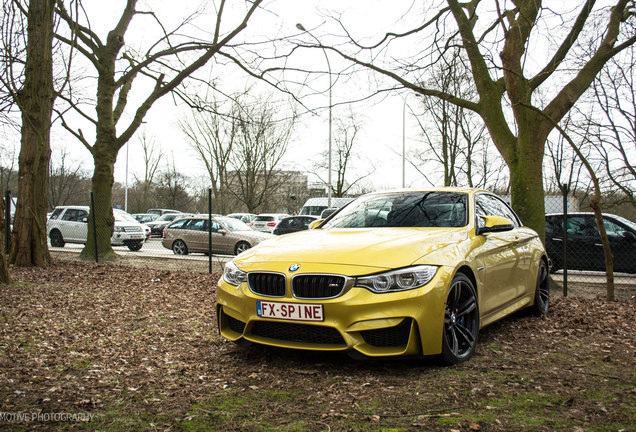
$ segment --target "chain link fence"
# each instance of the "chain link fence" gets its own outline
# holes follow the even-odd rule
[[[225,263],[235,255],[261,242],[273,234],[254,230],[239,219],[208,213],[198,214],[177,212],[169,209],[151,209],[148,213],[131,215],[120,209],[97,208],[92,212],[91,199],[86,205],[56,207],[46,218],[50,252],[54,258],[77,259],[84,248],[89,236],[95,236],[94,224],[88,218],[109,213],[114,216],[114,227],[110,241],[112,249],[120,258],[120,263],[150,268],[204,272],[221,272]],[[551,261],[552,281],[567,295],[568,287],[584,285],[595,290],[598,295],[604,295],[606,279],[603,247],[592,211],[581,211],[579,201],[572,196],[547,195],[545,200],[546,214],[546,248]],[[636,223],[636,214],[624,214],[634,207],[627,207],[621,210],[623,215],[604,213],[605,224],[613,254],[616,286],[636,291]],[[15,211],[15,198],[6,193],[6,219],[11,221]],[[10,224],[7,225],[7,249],[10,233]],[[208,193],[208,208],[211,209],[211,193]],[[94,259],[99,262],[99,250]]]
[[[604,295],[606,286],[606,274],[605,255],[595,216],[592,210],[580,203],[589,201],[588,197],[567,195],[563,196],[552,195],[545,198],[546,216],[546,249],[551,262],[552,281],[562,289],[563,294],[567,295],[569,289],[578,290],[584,285],[591,294]],[[617,206],[613,211],[603,211],[603,218],[613,257],[615,287],[632,293],[636,292],[636,222],[636,211],[632,205]]]

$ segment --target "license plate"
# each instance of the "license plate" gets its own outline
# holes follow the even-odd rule
[[[319,304],[312,304],[290,303],[277,302],[257,301],[257,315],[260,317],[287,320],[314,321],[324,321],[323,309],[323,305]]]

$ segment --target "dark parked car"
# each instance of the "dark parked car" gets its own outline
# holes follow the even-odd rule
[[[569,213],[567,221],[567,269],[605,271],[604,252],[594,214],[590,213]],[[614,271],[630,273],[636,273],[636,223],[622,217],[610,214],[603,214],[605,228],[607,232],[614,259]],[[547,214],[546,219],[546,250],[552,262],[551,272],[563,268],[563,214]]]
[[[314,216],[304,215],[300,215],[296,216],[291,216],[281,219],[273,231],[273,234],[278,235],[286,234],[300,231],[307,230],[310,223],[318,219],[318,218]]]
[[[189,216],[192,214],[176,213],[166,213],[161,216],[153,221],[145,223],[151,228],[151,237],[162,237],[163,229],[171,222],[179,218]]]

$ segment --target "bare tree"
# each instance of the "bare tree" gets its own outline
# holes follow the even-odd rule
[[[615,0],[613,7],[595,8],[595,0],[586,0],[577,13],[569,13],[571,5],[563,3],[561,12],[546,8],[541,0],[516,0],[509,2],[491,2],[447,0],[444,7],[428,7],[417,25],[387,33],[375,43],[366,44],[353,38],[344,23],[340,23],[349,42],[348,46],[329,47],[309,41],[304,46],[331,50],[350,62],[387,78],[395,86],[406,88],[425,96],[433,96],[475,112],[482,118],[494,143],[510,170],[512,204],[526,225],[535,229],[543,238],[545,233],[543,180],[542,171],[545,142],[548,136],[591,84],[606,63],[615,55],[635,43],[633,0]],[[427,84],[424,77],[430,66],[438,61],[447,50],[459,46],[468,60],[476,98],[469,99]],[[392,48],[410,46],[417,50],[409,57],[402,52],[393,55]],[[594,35],[593,41],[585,40],[588,50],[583,52],[578,44],[583,34]],[[539,96],[546,96],[549,87],[551,99],[542,102]],[[541,52],[541,56],[533,57],[533,62],[529,62],[529,54]],[[539,51],[532,45],[535,41],[543,43]],[[544,41],[539,34],[542,30],[549,32]]]
[[[158,173],[158,178],[154,189],[158,200],[161,204],[161,207],[184,210],[188,211],[190,209],[193,199],[188,192],[190,184],[190,179],[177,170],[174,158],[166,164],[166,167]]]
[[[237,138],[238,125],[229,114],[222,111],[222,104],[214,100],[205,110],[196,112],[190,117],[179,122],[179,127],[186,137],[189,145],[204,164],[209,180],[213,195],[213,210],[224,215],[228,212],[229,204],[228,199],[224,194],[227,190],[228,183],[227,174],[231,156],[234,146],[234,142]]]
[[[0,125],[9,126],[19,131],[20,126],[16,119],[16,113],[18,109],[15,98],[15,89],[19,88],[23,79],[23,69],[26,57],[26,45],[27,23],[26,16],[23,12],[25,6],[19,2],[5,1],[2,5],[2,12],[0,24],[0,85],[0,121]]]
[[[593,84],[594,109],[585,115],[585,120],[590,126],[590,133],[586,135],[587,142],[595,148],[599,156],[601,168],[608,180],[607,189],[611,191],[619,190],[634,207],[636,207],[636,107],[636,49],[632,46],[623,59],[612,59]]]
[[[56,157],[54,151],[49,170],[49,184],[48,197],[49,209],[59,205],[77,204],[77,196],[83,196],[87,201],[90,189],[89,177],[88,173],[83,170],[80,163],[71,161],[66,148],[60,148]]]
[[[243,4],[243,13],[238,10],[239,6],[226,13],[226,1],[222,0],[218,6],[212,28],[206,29],[197,26],[198,35],[184,35],[189,19],[172,30],[165,29],[155,12],[137,10],[137,0],[128,0],[117,22],[103,41],[92,29],[90,23],[82,20],[83,15],[67,10],[62,0],[56,0],[56,11],[68,29],[66,33],[58,31],[56,38],[75,47],[95,70],[97,91],[95,99],[95,117],[81,106],[75,98],[68,97],[64,100],[95,128],[95,138],[92,143],[84,134],[81,128],[73,127],[63,119],[62,125],[81,142],[92,155],[95,167],[92,182],[96,208],[103,209],[95,215],[98,249],[101,259],[116,258],[109,241],[114,223],[112,212],[103,211],[112,207],[112,189],[114,181],[114,165],[118,152],[129,140],[141,125],[145,116],[157,100],[174,91],[189,77],[215,57],[227,58],[238,61],[232,53],[241,42],[238,38],[263,0],[257,0]],[[142,53],[125,44],[125,37],[136,16],[135,25],[146,25],[147,31],[153,23],[162,33],[146,52]],[[129,107],[129,93],[139,79],[153,82],[152,88],[134,108]],[[95,242],[91,236],[82,252],[81,257],[94,256]],[[128,124],[121,121],[125,118],[132,118]],[[129,112],[131,116],[123,116],[124,112]],[[89,216],[89,226],[93,218]]]
[[[365,166],[370,166],[370,168],[361,174],[356,174],[356,166],[362,158],[354,146],[357,142],[358,135],[362,127],[361,122],[356,117],[354,113],[350,110],[348,115],[343,117],[337,117],[333,149],[335,177],[335,184],[331,185],[333,197],[343,197],[351,192],[365,179],[372,174],[374,169],[372,165],[366,161]],[[327,151],[321,153],[320,161],[314,164],[313,171],[318,178],[324,183],[327,184],[320,173],[328,169],[327,160]]]
[[[143,161],[144,170],[143,177],[139,177],[135,174],[136,190],[137,194],[135,207],[144,211],[149,208],[151,191],[159,168],[164,155],[160,147],[156,145],[156,141],[154,136],[149,136],[145,128],[139,136],[139,143],[141,144],[143,155]]]
[[[256,100],[252,103],[248,103],[244,98],[235,103],[232,116],[235,122],[236,134],[230,158],[231,172],[228,172],[228,192],[244,205],[249,212],[255,212],[265,204],[289,178],[294,173],[281,170],[281,161],[287,150],[295,126],[295,115],[279,118],[280,109],[271,100],[265,99]]]
[[[437,165],[441,170],[441,177],[445,186],[467,185],[471,187],[499,187],[503,178],[507,181],[507,171],[502,160],[493,156],[488,150],[491,144],[488,138],[485,125],[479,116],[473,112],[446,100],[428,96],[419,99],[424,110],[422,114],[411,113],[418,123],[424,147],[411,150],[410,163],[431,184],[437,184]],[[476,95],[471,83],[470,73],[466,65],[467,61],[463,58],[459,49],[455,48],[441,57],[438,63],[432,66],[432,76],[426,84],[430,86],[437,85],[442,92],[455,94],[465,99],[475,99]]]

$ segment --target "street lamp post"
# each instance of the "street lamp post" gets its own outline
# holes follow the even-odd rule
[[[403,111],[402,134],[403,135],[402,144],[402,188],[406,188],[405,181],[405,170],[406,148],[406,108],[407,104],[408,92],[404,98]]]
[[[328,124],[328,200],[328,207],[331,207],[332,197],[332,84],[332,73],[328,56],[326,49],[322,45],[319,39],[304,27],[301,23],[297,23],[296,27],[300,30],[308,34],[317,41],[317,43],[321,46],[327,62],[329,78],[329,91],[328,95],[329,99]]]

